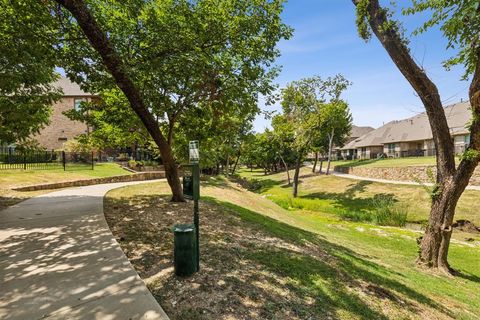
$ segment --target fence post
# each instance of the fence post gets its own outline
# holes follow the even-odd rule
[[[66,164],[65,151],[62,151],[62,162],[64,170],[65,172],[66,170]]]
[[[94,153],[95,152],[91,151],[91,156],[92,166],[92,170],[94,170]]]

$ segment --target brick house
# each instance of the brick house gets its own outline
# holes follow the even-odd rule
[[[34,137],[39,143],[43,147],[49,150],[61,149],[65,142],[72,139],[81,134],[87,133],[91,130],[87,125],[81,122],[71,120],[62,113],[72,109],[78,108],[82,101],[90,101],[97,98],[94,94],[84,92],[77,84],[72,82],[68,78],[62,77],[55,83],[55,86],[61,88],[63,92],[63,97],[52,106],[52,114],[50,118],[50,124],[44,128],[36,135]]]

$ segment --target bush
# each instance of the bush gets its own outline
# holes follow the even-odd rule
[[[393,226],[404,227],[407,221],[408,209],[405,205],[401,205],[395,202],[395,201],[392,197],[384,196],[377,196],[372,201],[373,210],[372,215],[372,222],[379,225],[388,226]]]

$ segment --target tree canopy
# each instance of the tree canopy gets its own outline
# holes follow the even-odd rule
[[[257,99],[259,94],[268,95],[273,89],[272,81],[279,69],[273,64],[279,54],[276,43],[291,36],[291,29],[281,22],[280,14],[283,9],[283,0],[221,0],[172,0],[162,1],[158,0],[108,1],[90,0],[86,1],[54,0],[45,2],[45,10],[59,26],[58,30],[63,36],[57,44],[58,62],[70,78],[81,85],[84,90],[92,92],[118,92],[117,101],[125,101],[115,107],[128,106],[137,115],[159,149],[164,163],[167,176],[175,200],[183,200],[174,156],[172,149],[175,132],[178,128],[195,121],[198,109],[210,108],[213,112],[206,112],[216,117],[239,114],[245,119],[258,112]]]
[[[56,60],[53,48],[55,37],[51,32],[56,28],[48,12],[36,15],[30,13],[44,10],[43,5],[37,2],[31,3],[1,0],[0,5],[0,64],[0,143],[6,143],[23,142],[41,129],[44,125],[48,124],[51,111],[51,105],[60,98],[59,90],[51,85],[58,78],[54,70]],[[39,42],[39,38],[43,40]]]

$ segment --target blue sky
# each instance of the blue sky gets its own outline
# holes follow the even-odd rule
[[[293,38],[278,45],[282,55],[276,62],[284,68],[276,81],[282,87],[288,82],[315,75],[326,77],[341,73],[354,84],[346,92],[344,97],[349,103],[356,125],[379,127],[388,121],[405,118],[424,111],[422,104],[408,83],[400,73],[376,38],[366,43],[358,37],[355,24],[355,11],[351,0],[288,0],[283,14],[284,22],[295,29]],[[422,65],[438,87],[444,104],[447,105],[467,98],[469,82],[460,80],[464,70],[460,67],[447,72],[442,65],[442,61],[452,55],[452,51],[446,52],[446,41],[439,30],[435,29],[416,37],[411,37],[410,48],[418,63]],[[405,27],[408,35],[427,18],[427,14],[407,17],[399,16]],[[269,126],[270,121],[259,115],[254,124],[255,131],[262,132]],[[260,100],[260,107],[265,110],[280,110],[279,105],[267,107]],[[411,1],[401,0],[398,5],[408,5]]]

